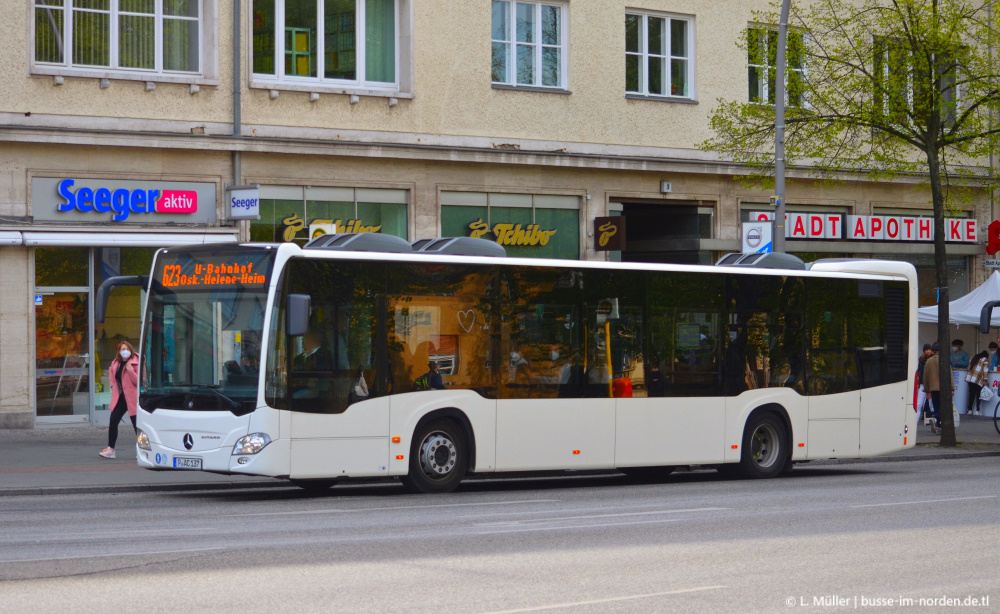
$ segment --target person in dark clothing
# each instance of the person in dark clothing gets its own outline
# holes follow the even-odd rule
[[[332,368],[332,360],[330,352],[323,344],[323,335],[319,330],[311,329],[304,334],[302,342],[303,346],[303,352],[295,357],[294,363],[297,371],[330,371]]]
[[[665,396],[665,379],[663,373],[655,363],[651,367],[649,375],[647,376],[646,385],[649,397],[661,397]]]
[[[435,390],[444,390],[445,388],[442,377],[440,373],[440,365],[435,362],[429,362],[429,371],[425,376],[430,389]]]

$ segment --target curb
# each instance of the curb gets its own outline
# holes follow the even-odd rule
[[[830,459],[811,461],[803,464],[807,466],[850,464],[881,463],[914,461],[959,459],[1000,456],[1000,451],[983,451],[979,452],[932,453],[916,455],[885,456],[857,459]]]
[[[291,483],[287,481],[268,480],[270,481],[226,482],[180,483],[130,485],[74,486],[68,486],[0,488],[0,497],[9,496],[66,495],[87,494],[102,494],[113,493],[120,494],[154,492],[176,492],[210,490],[232,490],[248,488],[285,488],[292,487]]]
[[[121,494],[158,492],[182,492],[274,488],[295,488],[288,480],[270,479],[266,480],[239,482],[170,483],[162,484],[79,486],[69,486],[0,488],[0,497],[12,496],[69,495],[114,493]],[[801,464],[805,466],[819,466],[923,461],[976,458],[1000,456],[1000,451],[933,453],[916,455],[884,456],[859,459],[831,459],[811,461]],[[525,477],[546,477],[534,473],[522,474],[505,473],[501,474],[480,474],[480,479],[489,479]],[[595,470],[584,472],[573,472],[574,474],[603,475],[618,474],[616,471]],[[565,475],[565,472],[552,472],[551,477]],[[353,483],[361,483],[366,480],[359,480]]]

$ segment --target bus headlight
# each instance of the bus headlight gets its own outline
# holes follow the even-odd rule
[[[139,429],[137,432],[137,446],[141,449],[147,450],[151,450],[149,439],[147,435],[143,430]]]
[[[254,433],[240,438],[236,443],[233,450],[232,455],[252,455],[258,453],[271,442],[271,438],[265,433]]]

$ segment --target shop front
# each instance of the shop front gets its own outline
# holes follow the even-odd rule
[[[112,180],[75,177],[34,177],[31,181],[33,225],[17,233],[13,243],[28,250],[33,267],[34,350],[32,375],[36,424],[108,424],[110,393],[108,370],[121,340],[138,347],[144,291],[136,287],[117,289],[110,298],[104,324],[95,321],[95,291],[110,276],[148,274],[156,249],[165,246],[237,242],[238,228],[221,226],[218,214],[218,184],[213,182],[171,182]]]

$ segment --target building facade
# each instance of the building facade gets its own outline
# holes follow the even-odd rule
[[[249,0],[240,4],[211,0],[1,0],[8,34],[0,40],[0,364],[0,428],[107,423],[109,396],[107,371],[117,340],[138,341],[141,291],[116,293],[103,324],[94,319],[95,289],[110,275],[145,273],[158,246],[267,240],[304,242],[321,232],[386,232],[408,239],[464,235],[495,239],[515,255],[570,259],[712,263],[723,253],[740,250],[742,223],[769,214],[769,195],[736,182],[740,167],[697,149],[710,134],[707,118],[717,99],[767,99],[767,66],[748,65],[747,53],[736,45],[765,1],[625,0],[514,1],[376,0]],[[817,184],[792,171],[786,197],[793,232],[787,249],[804,257],[873,256],[909,260],[921,270],[922,303],[933,302],[933,245],[919,236],[901,235],[898,230],[930,216],[929,193],[916,182]],[[949,247],[953,297],[983,280],[983,229],[993,217],[987,195],[954,212],[960,230]],[[227,185],[260,184],[261,220],[229,221],[223,206]],[[595,220],[624,217],[624,243],[606,252]]]

